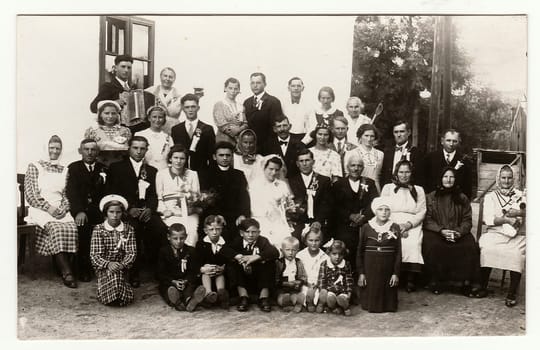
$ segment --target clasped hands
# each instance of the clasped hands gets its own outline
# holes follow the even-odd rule
[[[116,262],[111,262],[107,263],[107,269],[111,272],[116,272],[120,271],[124,269],[124,265],[122,263]]]
[[[200,268],[200,272],[203,274],[208,275],[212,277],[222,275],[224,271],[225,267],[224,265],[206,264]]]
[[[150,220],[151,216],[151,210],[148,208],[130,208],[128,212],[131,217],[139,220],[143,222],[147,222]]]
[[[244,268],[261,259],[261,257],[260,256],[256,254],[252,255],[246,255],[238,254],[234,257],[236,261],[244,267]]]
[[[457,241],[455,240],[461,236],[461,235],[458,231],[447,229],[442,229],[441,231],[441,235],[448,241],[454,243]]]
[[[172,280],[171,282],[174,286],[176,288],[181,291],[183,291],[186,285],[187,281],[188,280],[181,279],[179,280]]]
[[[51,204],[47,210],[48,213],[56,219],[60,220],[66,216],[67,212],[66,210],[58,208],[52,205]]]
[[[359,213],[353,213],[349,215],[349,219],[351,222],[350,226],[356,227],[357,226],[364,220],[365,216],[361,212]]]

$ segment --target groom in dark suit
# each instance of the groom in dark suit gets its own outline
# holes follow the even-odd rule
[[[137,258],[130,272],[130,283],[135,288],[140,285],[139,272],[141,260],[141,243],[144,242],[145,254],[150,265],[155,265],[160,247],[166,243],[167,228],[156,211],[158,203],[155,184],[157,170],[143,161],[148,148],[148,140],[141,136],[134,136],[129,142],[129,157],[119,162],[111,164],[109,172],[110,179],[108,189],[108,193],[121,195],[126,199],[129,205],[127,209],[127,222],[134,227],[137,243]]]
[[[409,138],[411,134],[411,129],[409,123],[403,120],[399,120],[394,123],[392,131],[394,137],[395,145],[385,150],[384,153],[383,163],[381,173],[381,185],[387,184],[392,182],[392,178],[395,166],[400,160],[408,160],[413,164],[414,170],[413,174],[415,185],[424,186],[424,169],[422,163],[423,157],[417,148],[411,145]]]
[[[80,281],[87,282],[91,280],[92,270],[89,254],[90,252],[90,242],[93,226],[103,222],[103,216],[99,208],[99,203],[106,192],[107,170],[103,164],[96,161],[99,151],[97,143],[94,139],[85,139],[80,142],[79,152],[83,159],[72,163],[68,167],[68,174],[66,186],[66,195],[70,204],[70,212],[77,225],[79,236],[79,248],[77,256],[78,268],[78,277]]]
[[[257,72],[250,75],[250,86],[254,95],[248,98],[244,102],[244,107],[247,121],[250,129],[254,130],[257,136],[257,145],[259,150],[272,135],[272,122],[274,117],[283,113],[280,101],[276,97],[272,96],[265,92],[266,82],[266,76],[262,73]]]
[[[462,152],[458,149],[461,142],[461,138],[459,132],[454,129],[446,129],[442,135],[441,140],[442,149],[432,152],[426,156],[424,169],[425,183],[425,194],[435,190],[442,176],[441,172],[446,167],[451,167],[456,169],[456,183],[467,197],[472,201],[472,168],[470,163]]]
[[[302,242],[301,234],[306,224],[310,224],[316,221],[322,225],[323,232],[326,233],[326,229],[332,208],[331,185],[331,179],[325,176],[318,174],[313,171],[314,157],[312,152],[308,149],[302,149],[297,154],[297,165],[299,169],[299,173],[293,176],[289,177],[289,185],[294,197],[295,203],[299,204],[301,210],[297,215],[294,225],[294,230],[293,235]]]
[[[123,97],[124,93],[131,89],[128,82],[131,75],[133,59],[128,55],[119,55],[115,57],[114,64],[115,62],[114,71],[114,77],[110,82],[106,82],[100,86],[98,93],[90,105],[90,109],[92,113],[97,113],[97,103],[103,100],[113,100],[120,104],[123,108],[127,98]]]
[[[274,134],[270,136],[260,150],[262,155],[276,154],[282,157],[285,162],[287,172],[286,175],[287,178],[298,174],[299,172],[296,162],[298,152],[306,147],[301,141],[300,136],[290,134],[291,125],[287,117],[281,114],[273,118],[273,124],[272,129]]]
[[[175,144],[182,144],[185,148],[189,150],[189,168],[199,173],[200,177],[202,172],[206,172],[212,160],[216,136],[212,127],[198,119],[198,112],[200,108],[199,103],[199,98],[193,94],[187,94],[181,98],[182,108],[186,116],[186,120],[171,129],[171,135]]]

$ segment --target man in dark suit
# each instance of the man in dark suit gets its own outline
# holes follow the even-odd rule
[[[299,172],[296,162],[296,155],[300,150],[305,148],[305,146],[301,141],[300,136],[290,134],[291,125],[287,117],[281,114],[274,117],[272,129],[275,135],[270,136],[260,151],[262,155],[276,154],[282,157],[285,163],[287,171],[286,177],[288,178],[298,174]]]
[[[278,115],[283,114],[280,101],[275,97],[265,92],[266,82],[265,74],[256,72],[258,73],[252,73],[250,77],[250,86],[254,95],[248,98],[244,102],[244,108],[249,128],[253,130],[257,136],[257,145],[259,150],[266,143],[267,139],[273,136],[271,131],[273,118]]]
[[[426,157],[424,167],[425,184],[424,188],[426,194],[435,190],[442,176],[441,172],[446,167],[451,167],[457,170],[456,179],[456,184],[459,185],[465,195],[472,200],[472,166],[463,153],[458,149],[461,142],[461,138],[459,132],[454,129],[446,129],[442,135],[441,140],[442,149],[429,153]]]
[[[175,144],[182,144],[185,148],[189,150],[190,154],[188,162],[190,169],[198,172],[200,177],[202,172],[206,172],[212,160],[216,136],[212,127],[198,119],[198,112],[200,108],[199,103],[199,98],[193,94],[187,94],[181,98],[182,108],[186,116],[186,120],[171,129],[171,135]]]
[[[145,254],[150,265],[155,265],[160,247],[166,242],[167,228],[156,211],[158,203],[155,185],[156,169],[143,161],[148,148],[148,140],[141,136],[134,136],[129,142],[129,157],[122,161],[111,164],[109,171],[110,180],[108,187],[109,193],[122,195],[128,202],[127,215],[128,223],[134,227],[137,243],[137,258],[130,272],[130,283],[135,288],[140,285],[139,272],[141,261],[141,243],[144,242]]]
[[[204,211],[201,217],[205,217],[209,215],[221,215],[225,218],[226,224],[223,234],[224,239],[229,242],[238,236],[237,224],[245,218],[250,216],[250,199],[247,187],[247,181],[243,172],[233,168],[231,164],[233,156],[233,152],[234,146],[227,142],[218,142],[215,146],[215,151],[213,157],[216,164],[212,164],[207,173],[200,177],[201,191],[214,191],[217,197],[216,202]],[[199,233],[202,234],[202,227],[199,227]]]
[[[72,163],[68,167],[68,174],[66,186],[66,195],[70,204],[70,212],[77,225],[79,236],[79,248],[77,256],[78,262],[78,277],[80,281],[87,282],[91,280],[92,268],[89,255],[90,251],[90,242],[93,226],[103,222],[103,216],[99,208],[99,203],[106,192],[107,170],[103,164],[96,161],[99,151],[98,145],[94,139],[85,139],[80,142],[79,152],[83,159]]]
[[[335,116],[331,128],[333,139],[329,146],[330,149],[337,152],[340,156],[341,160],[342,170],[345,170],[344,159],[345,153],[354,149],[358,147],[352,143],[347,139],[348,129],[348,120],[343,116]]]
[[[115,57],[114,64],[115,62],[114,71],[114,77],[110,82],[106,82],[100,86],[98,93],[90,105],[90,109],[92,113],[97,113],[97,103],[103,100],[115,100],[122,108],[126,103],[127,93],[131,88],[129,85],[128,80],[131,75],[133,59],[128,55],[119,55]]]
[[[356,270],[356,255],[359,237],[359,229],[370,219],[374,216],[370,206],[373,199],[378,196],[378,191],[373,180],[361,176],[364,166],[363,161],[359,155],[353,152],[351,156],[347,158],[346,166],[348,171],[348,176],[338,179],[333,185],[332,191],[333,195],[333,203],[335,203],[332,224],[333,238],[341,240],[346,244],[350,254],[346,258],[351,264],[355,278],[357,277]]]
[[[293,236],[297,237],[302,243],[301,234],[306,224],[310,224],[316,221],[322,225],[323,232],[326,233],[326,229],[332,208],[331,183],[331,179],[325,176],[318,174],[313,171],[314,157],[312,152],[308,149],[303,149],[298,152],[296,162],[300,172],[293,176],[289,177],[289,185],[294,197],[295,203],[299,204],[301,211],[297,213],[297,220],[295,220]]]
[[[383,163],[381,173],[381,186],[392,182],[392,178],[395,166],[400,160],[407,160],[413,163],[414,169],[413,173],[415,185],[424,186],[424,171],[422,163],[423,159],[423,156],[416,147],[411,145],[409,138],[411,134],[411,129],[409,123],[403,120],[399,120],[394,123],[392,131],[394,137],[395,145],[385,150],[384,153]]]

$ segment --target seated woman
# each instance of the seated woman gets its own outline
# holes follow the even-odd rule
[[[331,105],[335,100],[335,95],[333,89],[330,87],[325,86],[320,89],[318,94],[318,98],[320,105],[308,118],[306,127],[307,133],[302,142],[309,146],[313,140],[313,136],[310,135],[310,132],[314,130],[317,126],[323,124],[332,128],[333,118],[337,116],[344,116],[343,112]]]
[[[388,197],[388,201],[391,211],[391,220],[398,225],[400,229],[402,249],[402,263],[401,267],[402,275],[407,282],[406,287],[407,292],[411,292],[417,289],[415,283],[417,275],[422,271],[422,266],[424,262],[422,254],[422,242],[423,236],[422,225],[426,212],[426,200],[424,191],[422,187],[414,185],[412,163],[406,160],[402,160],[396,164],[393,182],[384,186],[381,192],[381,197]]]
[[[225,81],[224,88],[225,96],[223,100],[216,102],[213,108],[213,115],[215,124],[218,129],[216,136],[216,142],[224,141],[229,142],[235,145],[237,141],[237,137],[241,131],[247,129],[247,121],[244,112],[244,108],[242,103],[236,101],[236,97],[240,92],[240,84],[238,80],[234,78],[229,78]]]
[[[374,180],[378,191],[381,192],[380,177],[383,163],[384,153],[374,147],[375,142],[378,138],[378,130],[372,124],[362,124],[358,129],[356,134],[358,139],[359,147],[347,152],[344,157],[345,164],[349,155],[353,153],[356,153],[360,155],[364,163],[364,169],[361,175],[372,179]]]
[[[249,193],[251,200],[251,211],[252,217],[260,223],[261,234],[277,247],[279,247],[284,238],[291,235],[292,229],[288,224],[285,213],[287,206],[292,203],[292,195],[285,179],[284,161],[278,156],[274,154],[264,157],[261,161],[260,166],[253,179],[249,184]]]
[[[248,183],[252,180],[256,169],[260,166],[262,156],[256,153],[257,138],[255,132],[251,129],[244,129],[238,136],[238,142],[233,157],[233,167],[236,169],[241,170],[244,174]]]
[[[315,139],[315,145],[308,149],[313,153],[315,162],[312,170],[321,175],[331,178],[334,183],[337,179],[343,176],[343,172],[341,162],[341,158],[337,152],[329,148],[329,145],[332,141],[333,137],[328,126],[321,124],[316,127],[311,133],[311,137]]]
[[[145,156],[145,159],[148,164],[154,167],[158,170],[166,168],[168,164],[167,160],[167,156],[171,147],[174,145],[172,137],[162,130],[166,120],[166,108],[157,105],[149,108],[147,112],[148,119],[150,123],[150,127],[144,130],[136,132],[134,136],[144,136],[148,141],[148,149]]]
[[[121,107],[117,102],[110,100],[102,100],[97,105],[97,120],[98,126],[88,128],[85,132],[84,137],[93,139],[97,142],[100,152],[97,160],[108,166],[112,163],[120,160],[127,154],[128,146],[128,142],[132,135],[129,128],[120,125],[120,115]]]
[[[435,191],[428,194],[426,198],[427,206],[427,213],[423,225],[424,232],[422,250],[426,268],[431,277],[430,288],[434,294],[440,294],[442,290],[441,281],[454,281],[462,283],[462,291],[464,295],[473,296],[477,292],[477,288],[471,291],[471,283],[476,282],[479,269],[479,251],[475,240],[470,232],[472,225],[472,209],[469,201],[456,183],[456,170],[450,167],[443,170],[439,185]]]
[[[182,110],[180,101],[182,96],[173,85],[174,85],[176,78],[176,73],[171,67],[165,67],[160,73],[160,79],[161,85],[155,85],[145,89],[145,102],[146,106],[158,105],[166,109],[166,121],[162,129],[166,133],[170,135],[171,128],[181,122],[180,115]]]
[[[164,223],[169,226],[175,223],[181,223],[186,227],[187,235],[186,244],[195,248],[198,238],[197,230],[199,220],[198,213],[198,209],[192,205],[200,195],[200,188],[198,174],[194,171],[187,168],[187,164],[189,151],[181,145],[174,145],[169,152],[167,158],[171,167],[159,170],[156,176],[156,191],[158,199],[158,212],[160,212]]]
[[[69,254],[77,253],[78,241],[78,230],[73,218],[69,212],[69,204],[65,192],[67,167],[59,164],[59,158],[62,151],[62,140],[54,134],[49,140],[47,146],[47,155],[41,160],[29,164],[25,177],[25,193],[26,199],[29,204],[28,215],[25,219],[27,223],[37,225],[36,236],[36,249],[39,254],[46,256],[53,256],[62,274],[63,283],[70,288],[76,288],[77,284],[70,263]]]
[[[517,304],[517,291],[525,265],[526,233],[525,219],[526,215],[526,199],[524,193],[514,187],[513,169],[508,165],[503,165],[497,175],[497,189],[487,194],[484,200],[483,220],[487,227],[487,232],[481,235],[479,242],[480,249],[481,283],[482,290],[476,296],[483,297],[487,295],[487,287],[492,267],[510,271],[510,285],[505,302],[505,306],[512,307]]]

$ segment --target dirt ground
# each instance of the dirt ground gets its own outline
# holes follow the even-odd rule
[[[239,313],[234,306],[228,311],[217,309],[199,309],[195,313],[179,312],[167,306],[157,292],[157,285],[147,276],[140,288],[136,289],[134,304],[124,308],[102,306],[96,299],[96,281],[81,283],[77,289],[68,289],[61,284],[60,278],[53,274],[50,258],[40,258],[35,281],[22,274],[18,274],[18,338],[22,340],[37,339],[185,339],[208,338],[270,338],[424,336],[472,336],[525,335],[525,279],[522,280],[517,306],[511,309],[504,306],[505,291],[500,288],[501,273],[497,269],[492,273],[490,285],[492,292],[486,299],[472,299],[456,294],[446,293],[437,296],[424,289],[410,294],[400,289],[398,313],[369,314],[357,306],[352,308],[353,315],[348,317],[331,314],[302,313],[298,314],[284,312],[275,307],[271,313],[263,313],[254,304],[248,313]],[[509,287],[507,275],[505,287]]]

